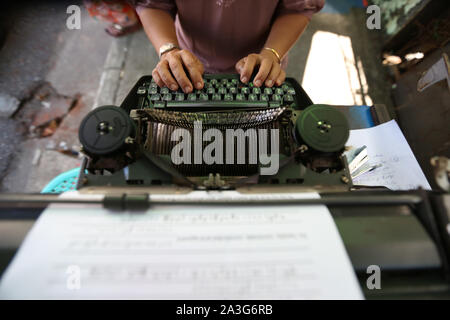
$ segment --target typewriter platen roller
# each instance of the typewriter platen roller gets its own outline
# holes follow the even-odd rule
[[[198,189],[227,189],[250,185],[292,185],[310,187],[319,186],[333,190],[348,190],[352,184],[343,152],[349,135],[349,128],[346,118],[338,111],[328,106],[314,105],[295,79],[288,78],[283,88],[273,92],[289,97],[266,105],[248,104],[244,100],[234,106],[229,103],[209,105],[205,103],[187,108],[183,105],[168,108],[152,103],[155,85],[150,76],[144,76],[135,85],[120,107],[108,106],[96,108],[87,115],[80,125],[79,138],[86,156],[79,182],[78,188],[94,186],[133,187],[149,187],[157,185],[183,185]],[[175,147],[184,139],[172,139],[180,128],[194,138],[186,142],[189,146],[183,153],[185,161],[181,163],[174,162],[171,156]],[[267,163],[260,159],[261,153],[277,157],[278,166],[275,174],[262,174]],[[211,138],[206,140],[203,135],[210,129],[218,130],[223,137],[222,141]],[[212,153],[210,158],[202,152],[213,142],[220,147]],[[238,76],[228,75],[226,81],[217,81],[226,88]],[[205,92],[197,95],[206,94],[214,86],[206,80]],[[194,150],[201,150],[203,157],[199,163]],[[270,135],[275,128],[277,135]],[[264,87],[261,92],[269,92]],[[192,151],[185,155],[186,150]],[[199,140],[201,145],[195,145]]]

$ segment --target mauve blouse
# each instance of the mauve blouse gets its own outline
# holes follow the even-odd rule
[[[170,12],[175,18],[175,24],[178,41],[181,48],[189,50],[195,54],[205,66],[205,71],[211,73],[235,72],[234,66],[237,61],[251,53],[260,52],[269,34],[271,25],[275,18],[283,14],[294,13],[302,14],[310,18],[324,6],[325,0],[141,0],[134,0],[133,2],[138,12],[144,7],[160,9]]]

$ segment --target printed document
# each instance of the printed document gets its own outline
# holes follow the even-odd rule
[[[202,205],[180,205],[154,206],[144,212],[112,212],[95,205],[73,205],[69,206],[53,205],[44,211],[30,232],[0,281],[0,299],[359,299],[363,298],[359,283],[333,219],[326,206],[274,205]],[[316,192],[304,196],[315,198],[320,197]]]

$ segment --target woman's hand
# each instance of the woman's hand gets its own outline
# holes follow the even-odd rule
[[[153,78],[160,88],[166,86],[175,92],[180,86],[185,93],[189,93],[193,91],[194,85],[196,89],[202,89],[204,85],[203,79],[202,77],[204,70],[203,64],[199,61],[197,57],[187,50],[175,49],[163,54],[159,62],[152,72]],[[189,75],[189,77],[187,76],[186,71]]]
[[[281,67],[277,57],[271,52],[267,50],[263,50],[260,54],[251,54],[243,58],[237,62],[235,67],[241,78],[241,82],[247,83],[251,76],[255,67],[259,65],[259,70],[252,83],[257,87],[261,87],[264,82],[267,87],[272,87],[273,85],[280,86],[284,81],[286,77],[286,73]]]

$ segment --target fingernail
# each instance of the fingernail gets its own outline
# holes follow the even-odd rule
[[[243,77],[242,76],[241,81],[245,83],[246,81],[247,83],[247,77]]]
[[[261,80],[256,80],[255,83],[256,86],[259,87],[261,86]]]
[[[186,86],[184,89],[185,92],[189,92],[191,90],[190,86]]]
[[[176,91],[177,90],[177,86],[174,84],[173,83],[170,87],[170,88],[172,91]]]
[[[267,84],[267,86],[271,87],[273,85],[273,81],[272,80],[268,80],[266,84]]]
[[[197,82],[196,86],[199,90],[202,86],[202,83],[201,82]]]

